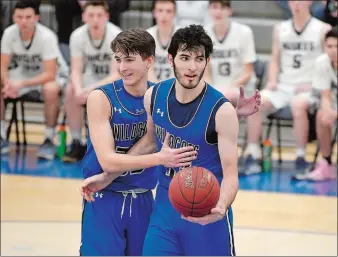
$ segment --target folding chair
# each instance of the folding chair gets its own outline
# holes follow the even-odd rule
[[[19,129],[18,120],[17,109],[17,105],[20,104],[21,113],[22,121],[23,145],[26,146],[27,144],[26,130],[25,109],[25,102],[39,103],[43,103],[43,101],[39,99],[38,95],[38,92],[33,91],[28,94],[24,95],[21,97],[14,99],[6,99],[5,102],[5,108],[7,107],[8,103],[12,103],[13,107],[12,109],[12,113],[7,130],[7,139],[9,139],[10,134],[13,123],[15,124],[16,140],[16,145],[18,146],[21,144],[19,136]]]

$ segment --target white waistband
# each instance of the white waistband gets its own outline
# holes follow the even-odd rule
[[[144,193],[150,190],[148,189],[136,188],[136,189],[121,191],[117,191],[115,192],[126,193],[126,194],[131,193],[131,194],[134,193],[138,194],[140,193]]]

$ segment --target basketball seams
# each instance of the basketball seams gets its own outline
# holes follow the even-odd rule
[[[195,199],[196,193],[197,183],[198,179],[199,171],[200,168],[198,166],[197,171],[197,173],[195,177],[196,177],[195,181],[194,192],[192,205],[191,212],[191,216],[194,211]],[[191,166],[190,169],[192,169]]]
[[[181,189],[180,177],[178,177],[177,181],[180,193],[186,202],[190,204],[194,204],[192,202],[188,201],[188,200],[184,194],[183,193]]]
[[[210,195],[213,191],[213,188],[215,184],[215,182],[217,179],[213,177],[212,176],[213,180],[212,178],[213,183],[208,193],[205,197],[204,199],[199,202],[194,202],[194,204],[200,204],[204,202]]]

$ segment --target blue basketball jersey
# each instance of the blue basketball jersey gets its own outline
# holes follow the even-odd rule
[[[175,89],[175,79],[170,79],[160,83],[159,85],[154,87],[155,92],[153,92],[154,98],[152,105],[152,115],[155,127],[156,138],[158,149],[161,149],[166,133],[169,132],[170,136],[170,146],[173,148],[178,148],[186,146],[193,146],[198,153],[197,158],[192,162],[192,166],[198,166],[203,167],[211,171],[217,178],[220,184],[223,177],[221,162],[218,150],[217,142],[208,142],[207,135],[208,126],[214,109],[217,104],[221,102],[228,102],[221,93],[206,83],[206,87],[203,91],[199,102],[195,112],[191,114],[185,125],[179,126],[173,122],[173,113],[179,113],[179,105],[177,110],[173,110],[168,103],[169,97]],[[179,170],[175,168],[166,168],[163,166],[159,166],[158,170],[159,174],[159,185],[168,188],[171,179]]]
[[[117,153],[124,154],[146,133],[147,114],[144,108],[143,96],[141,97],[136,97],[129,94],[124,87],[122,79],[98,88],[97,90],[101,90],[105,94],[109,101],[111,106],[112,117],[110,121],[111,128],[113,132],[115,144],[115,150]],[[130,190],[138,188],[147,189],[153,189],[157,183],[157,178],[156,167],[126,172],[117,178],[109,185],[105,189],[116,191],[121,191]],[[91,141],[90,136],[89,135],[87,145],[87,150],[82,162],[82,168],[84,177],[87,178],[102,173],[103,171],[100,165]],[[149,88],[154,83],[148,82]]]

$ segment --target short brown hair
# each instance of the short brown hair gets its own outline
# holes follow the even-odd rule
[[[224,7],[232,8],[231,7],[231,1],[229,0],[209,0],[209,5],[213,3],[219,3]]]
[[[175,8],[176,11],[176,1],[174,0],[153,0],[152,6],[152,10],[156,9],[155,8],[156,3],[161,2],[169,2],[173,3],[173,4]]]
[[[99,6],[103,7],[106,12],[109,12],[109,6],[106,0],[93,0],[95,1],[90,0],[88,2],[87,0],[83,7],[83,11],[89,6]]]
[[[114,53],[118,52],[122,52],[124,55],[128,56],[131,54],[139,54],[143,60],[147,58],[155,55],[155,41],[153,37],[146,30],[142,28],[132,28],[119,33],[111,43],[111,48]]]

